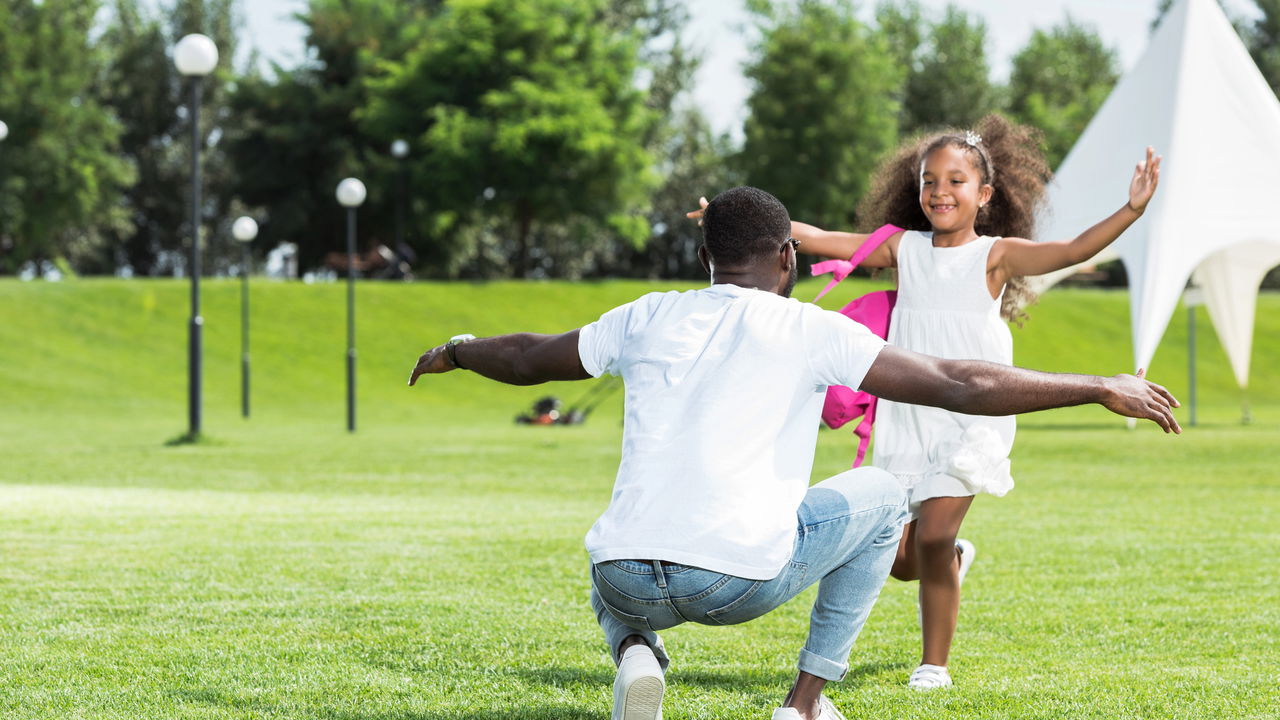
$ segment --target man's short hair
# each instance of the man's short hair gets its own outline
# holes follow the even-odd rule
[[[714,264],[727,267],[741,267],[755,260],[776,254],[790,235],[791,223],[788,211],[778,199],[769,193],[754,187],[744,186],[727,190],[715,196],[710,202],[704,213],[702,226],[704,243]]]

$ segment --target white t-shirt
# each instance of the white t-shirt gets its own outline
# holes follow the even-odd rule
[[[885,343],[861,325],[837,313],[768,292],[719,283],[697,291],[652,293],[608,312],[580,331],[579,356],[590,375],[620,374],[625,384],[625,414],[621,460],[610,504],[586,536],[586,546],[593,563],[622,559],[655,559],[685,564],[746,578],[765,580],[775,577],[790,559],[799,508],[808,488],[825,389],[834,383],[857,388]]]

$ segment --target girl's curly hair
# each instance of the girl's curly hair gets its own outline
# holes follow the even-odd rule
[[[1036,215],[1052,173],[1041,151],[1041,133],[1032,127],[1015,124],[996,113],[981,119],[976,130],[982,141],[970,145],[963,131],[952,130],[941,134],[919,136],[906,144],[880,166],[873,179],[871,188],[858,205],[859,224],[867,229],[893,224],[908,230],[930,231],[931,227],[920,205],[919,184],[921,164],[932,151],[948,145],[966,150],[983,181],[995,187],[990,203],[980,209],[975,222],[975,231],[981,235],[1031,238],[1033,234]],[[1023,277],[1009,279],[1002,299],[1001,314],[1005,320],[1021,325],[1026,315],[1024,308],[1037,298]]]

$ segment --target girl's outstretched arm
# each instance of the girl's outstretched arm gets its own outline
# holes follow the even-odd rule
[[[792,221],[791,226],[791,235],[800,242],[798,252],[834,259],[848,260],[856,251],[870,236],[869,234],[824,230],[808,224]],[[862,262],[859,266],[873,268],[896,267],[896,253],[902,233],[898,232],[891,236]],[[686,217],[700,221],[709,202],[703,197],[699,199],[700,209],[686,213]]]
[[[798,251],[823,257],[845,260],[849,259],[871,235],[867,234],[837,231],[828,231],[805,223],[791,221],[791,235],[800,242]],[[896,252],[902,233],[898,232],[887,239],[860,263],[861,267],[878,268],[896,267]]]
[[[1113,214],[1069,241],[1036,242],[1020,238],[1004,238],[999,245],[999,258],[993,258],[997,267],[1002,268],[1005,281],[1010,277],[1038,275],[1061,269],[1089,259],[1115,240],[1143,214],[1157,187],[1161,157],[1154,154],[1153,148],[1147,147],[1145,160],[1136,166],[1130,187],[1128,202]]]

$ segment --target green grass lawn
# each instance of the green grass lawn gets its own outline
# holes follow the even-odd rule
[[[680,284],[366,284],[359,287],[360,427],[345,433],[344,287],[254,282],[253,419],[239,418],[238,285],[214,281],[206,286],[206,443],[171,447],[164,442],[185,431],[187,285],[171,281],[83,281],[54,284],[2,281],[0,302],[0,718],[318,718],[352,720],[499,720],[607,718],[613,672],[589,608],[583,534],[607,502],[618,455],[621,403],[615,395],[583,427],[516,427],[510,419],[544,393],[576,400],[589,383],[511,389],[459,372],[403,386],[419,352],[456,332],[557,331],[577,326],[653,287],[680,288]],[[1200,425],[1175,438],[1146,423],[1132,431],[1097,406],[1024,417],[1014,458],[1015,492],[977,501],[964,528],[980,552],[967,584],[951,668],[958,687],[921,695],[903,687],[919,656],[914,585],[889,581],[852,656],[850,677],[828,692],[850,718],[1275,718],[1280,699],[1280,296],[1261,297],[1250,395],[1255,423],[1239,425],[1241,395],[1201,312]],[[768,617],[734,628],[679,627],[664,634],[674,659],[664,713],[669,720],[766,718],[790,684],[813,590]],[[1112,373],[1131,369],[1125,294],[1061,290],[1047,295],[1015,338],[1019,363],[1049,369]],[[1179,310],[1150,371],[1186,399],[1185,315]],[[815,479],[846,468],[853,451],[847,431],[821,433]],[[818,286],[810,281],[796,295],[810,298]]]

